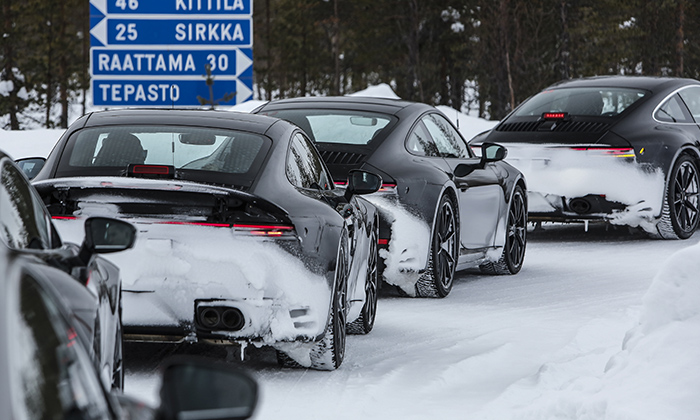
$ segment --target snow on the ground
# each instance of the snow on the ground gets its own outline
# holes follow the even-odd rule
[[[545,225],[545,232],[531,233],[523,271],[514,276],[489,276],[471,272],[460,272],[450,296],[444,299],[415,299],[384,295],[380,298],[375,329],[367,336],[349,336],[345,362],[336,372],[277,368],[273,356],[250,360],[244,364],[257,378],[261,387],[261,398],[255,419],[424,419],[428,418],[494,420],[526,419],[589,420],[597,419],[620,420],[696,419],[700,402],[694,395],[700,387],[699,307],[700,235],[686,241],[664,241],[593,227],[586,234],[581,226]],[[128,353],[140,365],[135,369],[127,362],[126,393],[157,402],[158,379],[153,373],[156,363],[139,363],[140,353]]]
[[[380,299],[375,330],[367,336],[349,336],[345,363],[335,372],[277,368],[273,359],[245,362],[261,382],[261,400],[255,419],[463,419],[682,420],[699,418],[700,400],[695,395],[700,387],[700,253],[700,233],[687,241],[662,241],[610,232],[591,232],[572,236],[570,226],[545,225],[546,231],[531,234],[523,270],[516,276],[492,277],[474,273],[460,273],[451,295],[444,299],[415,299],[384,296]],[[16,158],[47,154],[63,130],[37,130],[20,132],[0,131],[0,147]],[[159,378],[142,361],[137,369],[127,370],[126,393],[157,404]],[[467,139],[496,124],[460,115],[460,129]],[[127,368],[139,360],[126,359]],[[138,358],[139,354],[127,353],[127,357]],[[457,113],[444,111],[452,119]]]

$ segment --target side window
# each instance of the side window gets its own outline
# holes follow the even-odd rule
[[[654,116],[658,120],[664,122],[692,123],[692,119],[682,101],[678,95],[673,95],[671,98],[658,108]]]
[[[680,91],[679,94],[687,106],[695,121],[695,122],[700,123],[700,87],[692,87]]]
[[[466,143],[461,136],[445,118],[437,114],[430,114],[422,118],[422,120],[430,134],[433,138],[441,156],[446,157],[467,158],[471,156]]]
[[[419,122],[415,127],[407,139],[406,144],[406,149],[412,154],[419,156],[425,156],[436,157],[440,156],[438,149],[430,135],[423,124]]]
[[[4,159],[0,165],[0,236],[7,246],[20,249],[25,248],[46,249],[51,247],[52,232],[49,218],[38,195],[31,188],[23,174],[13,166],[9,159]]]
[[[75,330],[65,322],[54,300],[40,287],[32,276],[25,273],[20,279],[18,288],[11,292],[14,298],[10,306],[10,318],[14,331],[14,339],[10,346],[10,378],[13,391],[17,393],[15,400],[19,403],[16,408],[20,414],[18,418],[33,420],[60,418],[98,419],[111,418],[109,405],[91,359],[81,344]]]
[[[288,178],[293,185],[303,188],[315,188],[319,186],[323,189],[331,189],[330,179],[327,173],[320,157],[315,149],[308,140],[301,133],[295,133],[290,143],[290,147],[287,158],[287,166],[286,170]]]

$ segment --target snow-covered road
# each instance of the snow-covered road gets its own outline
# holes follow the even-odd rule
[[[635,401],[648,390],[669,388],[667,383],[655,383],[660,366],[635,365],[635,381],[645,382],[640,391],[638,383],[625,384],[619,371],[606,372],[606,366],[615,367],[610,358],[621,353],[625,334],[639,323],[643,297],[663,263],[672,253],[700,242],[699,233],[687,241],[648,240],[644,235],[628,233],[626,227],[610,232],[594,225],[586,234],[582,225],[545,225],[545,231],[531,232],[523,271],[515,276],[492,277],[470,272],[460,273],[451,294],[445,299],[415,299],[386,295],[380,299],[375,330],[368,336],[349,336],[345,362],[338,371],[324,372],[277,368],[271,351],[253,351],[254,360],[245,363],[261,384],[261,398],[255,419],[578,419],[697,418],[700,403],[677,395]],[[168,350],[129,346],[126,355],[126,393],[156,402],[158,383],[153,370]],[[700,350],[696,349],[690,360],[700,361]],[[213,357],[226,357],[222,351]],[[697,369],[697,364],[686,369]]]

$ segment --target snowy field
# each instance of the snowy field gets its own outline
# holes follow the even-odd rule
[[[379,301],[376,328],[369,336],[349,336],[345,362],[337,371],[325,372],[277,368],[273,352],[252,349],[250,359],[242,364],[256,376],[261,386],[261,400],[255,419],[602,419],[612,420],[651,419],[697,420],[700,406],[696,393],[700,386],[700,273],[700,233],[687,241],[652,240],[623,228],[608,231],[594,224],[586,234],[581,225],[549,225],[542,231],[530,233],[524,269],[516,276],[491,277],[471,272],[461,272],[450,295],[444,299],[415,299],[398,297],[385,292]],[[196,354],[207,349],[189,346],[173,347],[133,345],[126,348],[126,394],[157,402],[157,365],[166,355],[182,353]],[[207,357],[237,360],[237,356],[216,348]]]
[[[241,364],[258,378],[262,394],[255,419],[387,419],[526,419],[687,420],[700,418],[700,399],[695,397],[700,385],[700,232],[687,241],[651,240],[624,227],[608,230],[594,224],[587,233],[581,225],[549,225],[542,231],[530,232],[524,268],[517,276],[491,277],[472,272],[459,273],[451,294],[445,299],[405,299],[385,291],[379,301],[376,328],[369,336],[349,336],[345,361],[339,370],[331,372],[277,368],[273,353],[265,349],[248,348],[249,360]],[[154,403],[158,402],[158,367],[164,358],[175,353],[199,354],[240,364],[237,353],[195,346],[157,346],[129,345],[126,349],[126,394]],[[0,131],[0,148],[15,158],[47,155],[63,130]],[[467,139],[496,124],[449,110],[442,109],[452,120],[459,119],[459,128]],[[392,96],[385,84],[360,93],[370,96]],[[232,110],[247,112],[260,103],[251,101]]]

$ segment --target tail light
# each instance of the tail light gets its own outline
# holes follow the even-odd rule
[[[379,192],[395,192],[397,187],[397,183],[386,182],[381,184],[382,185],[378,191]],[[347,181],[335,181],[334,184],[339,187],[344,188],[347,186]]]
[[[234,224],[233,227],[235,233],[244,235],[260,237],[279,238],[295,237],[296,235],[295,230],[293,225],[288,225],[244,224]]]
[[[378,191],[381,192],[395,192],[397,187],[397,184],[395,183],[383,183],[381,187]]]
[[[607,156],[619,158],[634,158],[635,154],[634,149],[629,147],[573,147],[570,149],[577,151],[584,151],[590,154],[600,156]]]
[[[231,224],[227,223],[217,223],[201,222],[179,221],[161,221],[157,224],[178,225],[190,225],[195,226],[218,227],[231,227]]]
[[[292,237],[296,236],[294,225],[272,224],[242,224],[236,223],[232,224],[224,223],[195,222],[185,221],[162,221],[158,224],[195,226],[216,227],[233,228],[234,232],[239,235],[261,237],[277,238]]]

